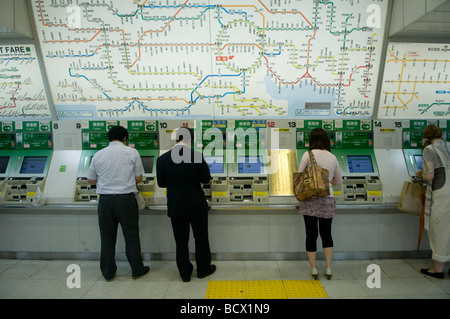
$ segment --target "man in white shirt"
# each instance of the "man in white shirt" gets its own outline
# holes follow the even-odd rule
[[[121,126],[114,126],[108,131],[109,146],[97,152],[92,159],[87,176],[87,181],[91,184],[96,186],[96,191],[100,196],[98,206],[99,224],[101,239],[101,247],[100,268],[106,280],[110,281],[114,278],[117,268],[115,260],[115,249],[118,225],[120,223],[125,240],[126,248],[126,255],[132,269],[132,278],[136,279],[149,272],[150,268],[143,265],[139,234],[139,211],[135,196],[137,189],[136,185],[141,181],[144,171],[141,158],[137,150],[126,145],[128,137],[128,131]]]

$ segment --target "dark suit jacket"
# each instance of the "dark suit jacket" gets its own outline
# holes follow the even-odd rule
[[[171,151],[165,153],[157,159],[157,180],[158,186],[167,188],[167,199],[168,217],[187,215],[206,214],[209,208],[202,188],[201,183],[207,184],[211,179],[209,168],[201,153],[184,146],[178,144],[173,147]]]

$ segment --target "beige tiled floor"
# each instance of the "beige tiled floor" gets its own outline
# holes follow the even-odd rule
[[[92,299],[125,298],[139,299],[143,298],[158,299],[205,299],[208,281],[237,280],[311,280],[308,261],[213,261],[217,266],[217,272],[203,280],[192,276],[191,282],[185,283],[181,281],[174,261],[146,261],[145,264],[151,267],[150,273],[137,280],[132,280],[130,267],[126,261],[117,261],[118,269],[116,277],[113,282],[106,282],[100,273],[98,261],[62,260],[22,260],[0,259],[0,298],[46,298]],[[390,260],[334,260],[333,265],[333,278],[327,281],[322,274],[319,279],[329,298],[393,298],[406,299],[417,298],[450,299],[450,278],[447,264],[445,270],[445,279],[441,280],[427,277],[421,274],[419,270],[432,264],[431,260],[423,259],[392,259]],[[381,288],[368,288],[366,282],[370,273],[366,272],[369,264],[375,264],[381,267]],[[71,264],[79,264],[81,274],[80,281],[81,287],[69,289],[66,282],[70,274],[66,268]],[[323,274],[325,262],[319,261],[319,273]]]

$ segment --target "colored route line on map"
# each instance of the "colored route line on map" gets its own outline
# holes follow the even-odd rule
[[[9,108],[15,108],[17,107],[16,102],[15,94],[17,93],[19,89],[21,84],[18,84],[17,87],[13,93],[10,99],[13,101],[13,105],[9,106],[10,105],[5,105],[1,107],[0,108],[0,109]]]
[[[46,97],[38,98],[20,98],[16,97],[16,96],[23,85],[32,85],[35,83],[31,82],[14,82],[12,83],[0,83],[0,87],[2,85],[6,85],[17,86],[11,96],[8,100],[12,100],[12,104],[5,104],[0,107],[0,110],[9,109],[15,109],[18,107],[17,102],[21,102],[26,101],[26,102],[35,101],[46,101]],[[26,115],[25,112],[24,108],[20,109],[22,115]],[[32,116],[35,114],[30,114],[28,115]],[[0,117],[4,117],[1,114]]]
[[[365,28],[353,28],[347,31],[347,25],[343,31],[332,30],[335,17],[334,2],[315,1],[315,16],[312,24],[301,11],[271,11],[262,1],[257,0],[269,14],[299,14],[309,26],[302,30],[314,32],[308,41],[306,64],[302,66],[295,65],[297,51],[294,44],[294,55],[293,64],[294,68],[306,68],[305,73],[294,81],[284,81],[269,65],[269,58],[281,55],[285,45],[279,45],[279,53],[264,53],[252,67],[256,67],[260,59],[265,58],[267,68],[283,85],[297,85],[301,80],[309,78],[318,86],[327,86],[338,87],[339,98],[341,88],[351,85],[353,75],[362,69],[366,70],[368,80],[372,56],[374,33],[372,37],[372,43],[369,47],[356,49],[346,47],[347,36],[353,32]],[[96,32],[90,39],[78,40],[45,40],[41,42],[49,43],[91,42],[102,33],[111,32],[122,32],[123,44],[101,44],[90,54],[70,55],[46,55],[50,58],[75,57],[82,57],[89,58],[96,54],[100,48],[104,47],[107,51],[108,63],[111,64],[108,47],[125,47],[125,56],[128,73],[132,75],[142,75],[147,74],[158,75],[162,72],[136,72],[131,70],[141,58],[141,46],[207,46],[211,47],[216,45],[215,43],[199,44],[146,44],[141,42],[147,34],[164,32],[174,20],[190,20],[199,19],[209,10],[216,9],[219,23],[223,26],[220,17],[220,11],[229,14],[239,14],[244,15],[244,20],[236,20],[230,23],[243,21],[249,23],[247,19],[247,13],[241,10],[233,13],[225,8],[254,8],[263,18],[263,28],[255,27],[265,34],[266,30],[276,30],[265,27],[265,14],[254,5],[188,5],[189,0],[186,0],[183,4],[162,6],[146,5],[146,0],[142,5],[138,4],[138,9],[130,14],[119,14],[116,10],[109,8],[119,17],[132,17],[137,16],[140,10],[142,20],[148,20],[167,21],[159,30],[148,30],[142,33],[135,44],[126,44],[125,30],[118,28],[71,28],[65,24],[57,24],[45,23],[40,0],[38,0],[38,4],[42,25],[47,27],[52,26],[59,26],[66,27],[71,31]],[[339,60],[333,56],[318,56],[316,60],[316,67],[320,58],[332,58],[332,75],[339,75],[339,84],[321,84],[310,72],[310,68],[315,66],[310,64],[311,56],[311,42],[315,39],[318,26],[317,17],[319,5],[331,5],[330,33],[339,35],[343,35],[342,56],[340,63],[340,71],[336,72],[335,63]],[[360,65],[349,74],[348,83],[343,78],[343,70],[346,53],[354,50],[363,50],[369,52],[369,63],[365,65]],[[144,19],[143,8],[178,9],[173,16],[162,19]],[[194,104],[201,96],[196,90],[208,79],[219,75],[206,75],[191,93],[191,100],[168,98],[163,100],[179,100],[189,104],[187,108]],[[112,74],[112,68],[109,68],[112,81],[120,88],[127,91],[138,90],[142,91],[147,90],[175,91],[179,89],[164,88],[160,89],[144,88],[125,88],[115,81]],[[199,16],[177,18],[181,11],[188,8],[204,9]],[[138,56],[131,64],[128,60],[128,47],[137,47]],[[218,48],[220,52],[228,46],[254,46],[263,51],[265,47],[257,44],[237,44],[230,43]],[[84,75],[73,75],[69,69],[70,76],[83,78],[95,87],[93,83]],[[368,98],[367,93],[368,81],[365,82],[364,98]],[[220,95],[220,99],[229,94],[235,95],[238,90]],[[346,20],[346,25],[353,15],[349,14]],[[112,100],[106,93],[102,92],[108,100]],[[193,99],[194,92],[198,94],[197,99]],[[194,76],[200,78],[196,73],[190,73]],[[124,109],[127,109],[136,101],[134,101]],[[217,88],[221,88],[207,85],[207,87]],[[241,92],[245,92],[245,83],[244,88]],[[340,102],[337,98],[338,107]],[[211,98],[205,96],[202,98]],[[240,74],[231,76],[239,76]]]

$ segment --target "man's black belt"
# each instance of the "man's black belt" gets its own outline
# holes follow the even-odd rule
[[[132,193],[118,194],[98,194],[101,196],[118,196],[129,195],[133,195],[136,193],[130,192]]]

